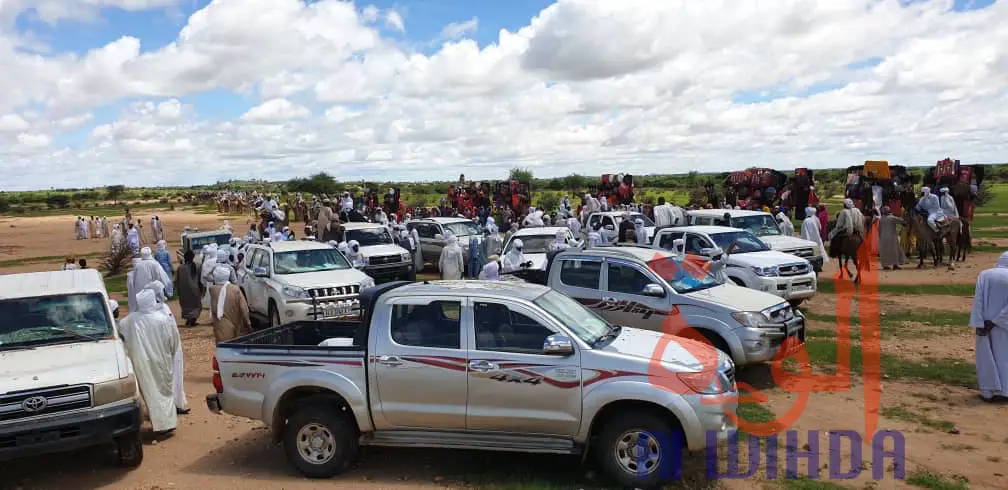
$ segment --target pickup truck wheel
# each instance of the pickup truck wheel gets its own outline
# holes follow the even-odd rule
[[[599,459],[599,464],[605,474],[620,486],[635,488],[650,488],[660,485],[663,479],[671,476],[671,471],[666,471],[673,465],[672,456],[676,452],[671,447],[673,432],[673,426],[656,415],[646,412],[631,412],[618,415],[606,423],[600,431],[597,448]]]
[[[356,457],[358,452],[358,437],[355,429],[347,418],[325,407],[316,405],[309,405],[293,413],[285,427],[283,439],[283,446],[289,460],[307,478],[328,478],[344,472]]]
[[[274,302],[270,301],[268,308],[269,327],[276,327],[281,325],[279,313],[277,308]]]
[[[115,441],[117,448],[117,462],[119,466],[126,468],[134,468],[139,466],[143,459],[143,446],[139,432],[122,436]]]

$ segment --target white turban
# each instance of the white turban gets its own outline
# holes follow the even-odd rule
[[[230,254],[228,250],[223,249],[219,249],[216,254],[216,259],[218,263],[223,264],[228,264],[230,261]]]
[[[167,251],[167,242],[164,240],[159,240],[157,243],[157,247],[158,251]]]
[[[163,283],[160,281],[155,280],[147,284],[144,288],[144,290],[149,290],[154,292],[157,302],[163,304],[167,302],[167,299],[164,292],[165,287]]]
[[[347,245],[348,245],[349,250],[354,253],[355,253],[359,252],[360,246],[358,241],[354,240],[350,240]]]
[[[145,260],[152,259],[153,257],[152,250],[148,247],[143,247],[140,252],[140,258]]]
[[[230,272],[227,268],[219,267],[213,271],[213,276],[215,284],[220,285],[217,301],[216,315],[217,319],[222,319],[223,317],[228,288],[227,284],[230,278]]]
[[[136,301],[139,313],[153,313],[159,311],[159,307],[157,305],[156,296],[153,291],[145,289],[137,293],[136,297]]]
[[[224,285],[228,283],[230,279],[230,269],[226,267],[222,267],[218,266],[213,270],[212,275],[214,284],[220,285]]]

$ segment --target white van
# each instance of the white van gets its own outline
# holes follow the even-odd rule
[[[141,406],[136,379],[123,342],[119,336],[102,277],[95,269],[0,275],[0,461],[111,443],[115,443],[120,466],[137,467],[144,456],[140,438]]]

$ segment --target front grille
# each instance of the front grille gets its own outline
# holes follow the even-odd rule
[[[0,396],[0,421],[6,421],[70,411],[74,410],[90,408],[92,403],[91,387],[85,385],[78,385],[27,391]]]
[[[794,317],[794,313],[790,305],[786,304],[786,303],[768,311],[767,314],[772,322],[779,323],[789,321]]]
[[[385,256],[374,256],[369,258],[369,265],[380,265],[400,262],[400,255],[387,255]]]
[[[730,382],[730,387],[734,387],[736,383],[735,375],[735,371],[734,367],[731,367],[724,371],[725,378]]]
[[[815,250],[812,248],[803,248],[797,249],[787,251],[785,252],[799,257],[806,258],[812,258],[815,254]]]
[[[808,273],[810,268],[808,264],[789,264],[782,266],[778,267],[778,271],[779,275],[784,277],[800,275]]]
[[[342,286],[309,289],[309,295],[313,298],[318,299],[339,297],[354,296],[359,294],[360,290],[360,285],[346,285]]]

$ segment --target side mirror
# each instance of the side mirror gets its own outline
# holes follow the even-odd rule
[[[647,296],[661,298],[666,296],[666,293],[663,287],[657,284],[649,284],[643,288],[642,293]]]
[[[444,238],[442,234],[438,233],[439,234],[435,234],[434,237],[435,240],[441,240]]]
[[[547,355],[562,356],[568,356],[574,353],[573,343],[569,337],[562,334],[554,334],[547,337],[544,342],[543,349],[543,353]]]
[[[253,269],[253,274],[257,277],[268,277],[268,271],[263,267],[257,267]]]

